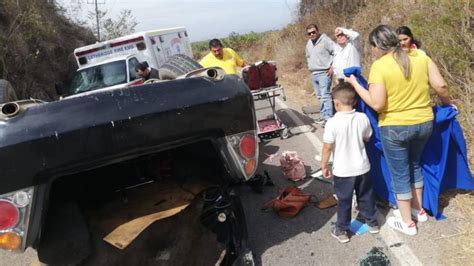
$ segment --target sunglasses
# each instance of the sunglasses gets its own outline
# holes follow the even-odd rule
[[[341,33],[335,36],[338,38],[346,36],[345,35]]]
[[[307,35],[310,36],[317,33],[316,31],[310,31],[312,32],[307,32]]]

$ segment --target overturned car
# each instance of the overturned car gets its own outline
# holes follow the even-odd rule
[[[21,251],[30,246],[37,249],[40,262],[56,265],[114,265],[118,264],[139,265],[190,265],[215,263],[230,265],[237,263],[252,264],[252,256],[246,245],[247,229],[243,210],[239,198],[233,191],[233,186],[252,177],[257,167],[258,150],[254,103],[249,89],[239,77],[225,74],[219,69],[200,69],[195,61],[179,54],[166,64],[168,72],[180,77],[173,80],[161,80],[131,87],[100,89],[67,95],[59,101],[45,102],[34,100],[9,101],[0,105],[0,249]],[[12,100],[9,95],[4,85],[0,90],[5,99]]]

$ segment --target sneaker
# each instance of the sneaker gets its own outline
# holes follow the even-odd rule
[[[331,231],[331,235],[335,238],[341,243],[346,243],[350,241],[349,237],[348,236],[346,231],[340,231],[335,227],[333,227]]]
[[[419,222],[425,222],[428,220],[428,216],[425,210],[422,207],[419,211],[413,208],[411,210],[411,215],[413,219]],[[393,211],[394,216],[401,218],[401,214],[398,208]]]
[[[409,224],[407,224],[404,222],[403,222],[401,218],[392,216],[387,219],[387,224],[393,229],[401,232],[408,235],[416,235],[417,233],[417,229],[415,223],[413,222]]]
[[[326,123],[326,119],[325,119],[321,117],[316,120],[315,121],[316,124],[325,124]]]
[[[367,226],[369,227],[369,233],[374,234],[378,234],[380,231],[380,229],[378,225],[369,226],[371,225]]]

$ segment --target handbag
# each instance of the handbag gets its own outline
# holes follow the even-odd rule
[[[278,197],[265,204],[262,209],[265,210],[270,208],[274,211],[281,217],[288,218],[296,216],[310,201],[311,195],[302,193],[302,192],[298,187],[294,186],[287,186],[280,191]]]

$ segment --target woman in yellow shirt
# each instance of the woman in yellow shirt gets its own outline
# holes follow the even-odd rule
[[[420,222],[427,221],[427,215],[422,206],[423,178],[421,171],[420,159],[424,146],[431,134],[433,123],[433,115],[429,93],[429,84],[433,87],[443,104],[450,104],[447,86],[437,67],[425,53],[412,49],[405,51],[400,46],[396,32],[388,26],[380,25],[370,33],[369,38],[373,55],[378,58],[371,67],[369,78],[369,89],[365,90],[356,80],[354,76],[345,79],[351,83],[364,102],[379,113],[379,125],[384,154],[387,162],[392,180],[392,189],[396,197],[398,209],[394,211],[394,217],[388,217],[387,222],[392,228],[409,235],[415,235],[417,231],[416,225],[413,221],[412,217]]]

